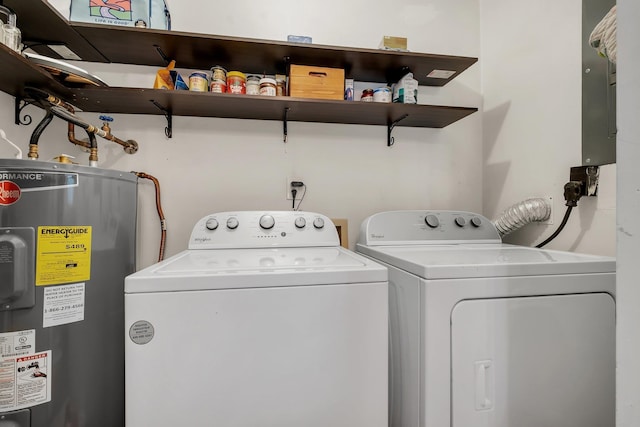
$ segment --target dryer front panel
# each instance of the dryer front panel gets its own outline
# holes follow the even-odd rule
[[[468,300],[459,302],[451,312],[452,427],[482,426],[487,427],[538,427],[542,426],[587,427],[613,426],[615,422],[615,305],[612,297],[605,293]]]

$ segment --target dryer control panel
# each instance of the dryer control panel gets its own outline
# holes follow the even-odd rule
[[[335,226],[329,218],[318,213],[295,211],[242,211],[238,212],[224,212],[207,215],[198,221],[193,229],[189,243],[189,249],[255,248],[274,247],[323,247],[340,245],[338,234]]]
[[[382,212],[369,217],[362,223],[358,243],[369,246],[383,245],[414,244],[433,244],[470,242],[485,243],[500,243],[501,239],[497,230],[491,221],[482,215],[464,211],[446,211],[438,210],[428,211],[408,210]]]

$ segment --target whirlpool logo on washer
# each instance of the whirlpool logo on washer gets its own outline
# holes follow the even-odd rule
[[[373,239],[383,239],[385,237],[384,234],[377,234],[373,233],[369,236]]]
[[[7,206],[11,205],[15,203],[20,199],[21,195],[21,188],[17,184],[12,181],[4,180],[0,182],[0,206]]]

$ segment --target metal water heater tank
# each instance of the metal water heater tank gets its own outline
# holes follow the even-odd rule
[[[0,427],[124,427],[124,277],[135,270],[137,179],[135,174],[74,165],[25,160],[0,159]]]

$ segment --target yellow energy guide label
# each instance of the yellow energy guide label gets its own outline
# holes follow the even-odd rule
[[[38,226],[37,243],[36,274],[36,286],[54,285],[64,283],[88,281],[90,277],[92,230],[92,226]]]

